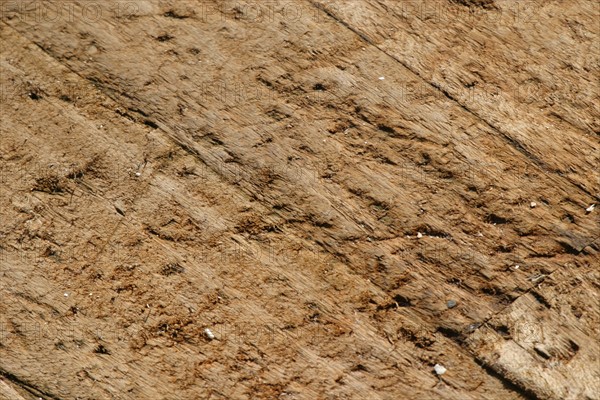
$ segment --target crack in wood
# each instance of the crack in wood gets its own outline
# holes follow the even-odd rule
[[[12,383],[27,392],[39,398],[42,397],[54,400],[61,400],[61,398],[44,390],[39,388],[28,382],[18,377],[12,373],[0,368],[0,375],[5,378]]]
[[[536,393],[526,387],[511,379],[507,375],[500,371],[494,368],[482,360],[475,356],[474,357],[475,362],[490,376],[498,380],[508,389],[512,391],[517,393],[527,400],[542,400]]]

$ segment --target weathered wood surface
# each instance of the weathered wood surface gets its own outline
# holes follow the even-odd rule
[[[237,2],[68,2],[53,19],[22,2],[2,9],[0,61],[2,95],[0,277],[0,375],[25,393],[52,398],[181,398],[558,399],[599,398],[598,210],[586,213],[585,208],[599,201],[598,25],[598,6],[590,2],[533,3],[491,2],[469,7],[457,2],[402,2],[374,1],[241,3]],[[438,362],[449,370],[440,380],[431,369]],[[202,331],[209,326],[218,339],[209,342]]]

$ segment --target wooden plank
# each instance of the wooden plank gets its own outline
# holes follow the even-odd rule
[[[536,276],[555,276],[569,262],[568,278],[591,272],[596,259],[597,220],[584,209],[596,200],[593,175],[562,176],[552,170],[572,161],[582,168],[593,158],[579,159],[555,146],[564,139],[522,148],[501,135],[488,120],[425,81],[422,72],[361,39],[354,28],[308,2],[294,4],[292,18],[288,3],[276,3],[268,18],[252,18],[251,10],[234,2],[206,3],[208,10],[190,3],[140,2],[128,17],[103,8],[102,17],[30,21],[19,13],[2,23],[2,83],[17,99],[0,127],[8,133],[3,145],[3,175],[15,188],[3,193],[3,217],[14,222],[3,233],[2,295],[8,298],[4,323],[14,335],[22,325],[50,322],[49,332],[72,331],[59,360],[42,373],[27,366],[34,352],[46,360],[56,359],[56,335],[23,334],[10,341],[21,353],[2,351],[3,363],[55,395],[159,397],[177,392],[186,397],[272,398],[285,392],[294,398],[521,398],[529,393],[544,397],[567,392],[557,384],[548,390],[517,371],[508,380],[505,363],[492,364],[493,352],[472,342],[537,286]],[[380,3],[364,2],[357,6],[366,17],[361,23],[370,29]],[[574,144],[589,151],[595,144],[590,137],[573,129]],[[583,352],[590,352],[597,333],[584,323]],[[208,323],[222,340],[207,342],[202,331]],[[439,380],[431,370],[438,361],[450,371]],[[535,161],[530,155],[551,155],[552,169]],[[85,3],[74,2],[73,15],[84,16]],[[517,127],[521,113],[505,116]],[[519,138],[536,138],[528,126]],[[111,354],[93,353],[101,343]],[[477,364],[488,363],[496,376]],[[391,12],[381,26],[395,19]],[[28,289],[16,283],[31,280]],[[46,174],[59,180],[39,180]],[[68,384],[77,375],[80,385]]]

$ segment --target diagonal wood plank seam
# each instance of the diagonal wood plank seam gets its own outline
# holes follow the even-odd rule
[[[527,399],[537,400],[541,398],[522,382],[512,380],[507,376],[502,366],[494,365],[489,363],[472,349],[464,345],[463,340],[459,337],[448,337],[472,356],[475,362],[482,366],[485,371],[491,376],[501,381],[506,385],[514,388]],[[557,267],[545,276],[543,278],[541,282],[536,282],[524,292],[518,296],[510,303],[487,318],[471,334],[479,330],[483,327],[496,331],[495,327],[489,324],[490,321],[503,314],[521,298],[525,295],[532,294],[538,303],[542,303],[547,307],[551,307],[545,301],[555,299],[558,294],[547,299],[543,299],[544,303],[537,298],[535,290],[539,288],[544,281],[551,279],[555,272],[559,271],[561,267]],[[513,341],[513,343],[525,352],[531,351],[526,348],[518,341]],[[555,282],[555,286],[560,286],[560,284],[566,282],[568,279]],[[530,309],[534,313],[532,306],[526,303],[526,307]]]
[[[54,395],[44,390],[40,389],[32,384],[21,379],[12,373],[0,368],[0,376],[4,377],[9,381],[23,389],[25,391],[37,397],[43,396],[49,399],[56,400],[61,400],[61,398]]]
[[[541,169],[542,172],[549,178],[559,177],[566,180],[560,173],[552,172],[551,168],[545,163],[522,146],[519,142],[512,138],[496,126],[482,117],[457,99],[435,82],[431,82],[426,79],[418,72],[397,57],[391,54],[379,46],[365,34],[342,19],[324,5],[313,0],[308,0],[314,7],[323,12],[342,26],[357,35],[362,41],[375,48],[404,67],[428,85],[442,93],[445,97],[454,102],[462,109],[484,123],[484,124],[500,134],[503,139],[513,148],[523,155]],[[591,193],[584,187],[573,181],[567,177],[566,181],[591,197],[600,200],[600,197]]]
[[[474,361],[490,376],[500,381],[508,388],[518,393],[525,398],[529,400],[540,400],[541,398],[533,391],[519,381],[511,380],[502,369],[490,364],[486,361],[472,349],[464,345],[463,341],[459,338],[447,336],[473,358]],[[493,330],[495,329],[489,325],[489,321],[504,313],[508,309],[516,303],[522,296],[530,294],[536,287],[548,278],[550,278],[560,267],[553,269],[541,282],[534,284],[504,307],[491,315],[482,322],[471,334],[475,332],[483,327],[487,327]],[[525,351],[529,351],[519,343],[515,341],[516,345]]]
[[[522,385],[518,382],[513,381],[503,374],[503,371],[497,370],[490,365],[482,358],[476,355],[472,355],[476,363],[481,366],[484,371],[490,376],[496,379],[502,383],[505,387],[518,393],[526,399],[529,400],[542,400],[536,393],[529,388]]]

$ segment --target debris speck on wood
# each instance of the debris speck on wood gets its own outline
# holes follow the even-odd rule
[[[535,208],[537,205],[537,203],[535,202],[531,202],[530,204],[530,208]]]
[[[456,307],[457,303],[455,300],[448,300],[447,303],[447,307],[451,309],[452,308]]]
[[[439,364],[437,364],[434,366],[434,370],[437,375],[442,375],[446,373],[447,369],[443,366]]]
[[[216,339],[215,338],[215,335],[213,333],[209,328],[205,328],[204,333],[207,339],[212,340]]]
[[[423,236],[423,234],[419,232],[417,234],[417,238],[422,238]]]
[[[586,213],[591,213],[595,208],[595,204],[590,205],[587,209],[586,207]]]

